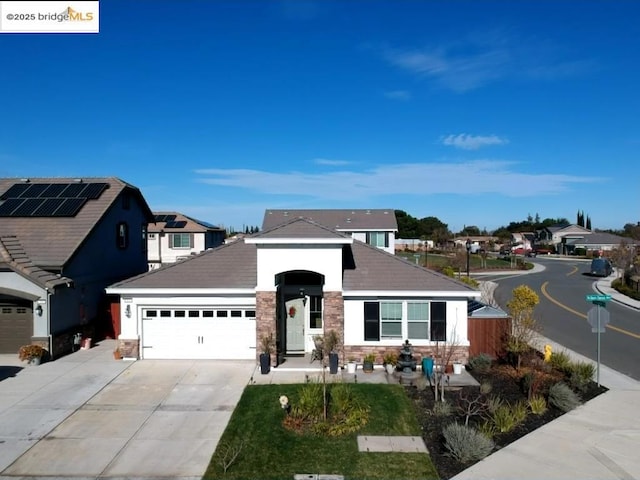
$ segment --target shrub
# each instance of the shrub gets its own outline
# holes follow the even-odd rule
[[[527,397],[527,399],[530,399],[538,393],[541,387],[543,377],[535,371],[529,371],[522,376],[521,380],[521,384],[523,392]]]
[[[504,403],[497,407],[494,412],[491,413],[491,420],[499,432],[504,433],[508,432],[512,430],[521,423],[523,422],[527,414],[527,407],[525,403],[521,401],[513,405],[513,406],[507,403]]]
[[[489,438],[471,427],[454,423],[444,428],[443,433],[445,444],[448,454],[460,462],[465,464],[474,461],[480,460],[490,454],[494,447],[493,441]]]
[[[484,435],[488,438],[492,439],[498,432],[498,431],[495,425],[492,421],[485,421],[478,425],[478,431]]]
[[[534,415],[541,415],[545,413],[547,409],[547,403],[545,398],[541,395],[534,395],[528,400],[529,407]]]
[[[299,398],[292,406],[292,415],[300,418],[313,420],[321,418],[323,414],[324,403],[323,398],[323,385],[317,382],[313,382],[302,385],[299,392]]]
[[[426,390],[429,383],[426,377],[424,376],[419,376],[415,381],[415,385],[417,390],[420,391],[424,391]]]
[[[494,412],[505,403],[504,402],[501,397],[495,396],[490,396],[487,402],[487,408],[490,413]]]
[[[596,367],[591,363],[581,362],[570,363],[569,370],[569,383],[572,388],[578,391],[584,392],[593,378],[596,372]]]
[[[431,411],[432,415],[439,417],[445,417],[449,416],[453,414],[453,406],[449,402],[445,401],[436,401]]]
[[[564,373],[568,371],[571,361],[569,355],[565,352],[552,352],[549,362],[553,368],[559,371]]]
[[[39,345],[33,344],[21,346],[18,352],[19,360],[24,361],[28,361],[35,358],[42,358],[46,351],[44,348]]]
[[[550,387],[549,392],[549,403],[564,412],[568,412],[576,407],[580,404],[580,399],[573,390],[563,382],[558,382]]]
[[[492,358],[488,354],[484,353],[480,353],[480,354],[469,359],[469,365],[472,370],[481,373],[486,373],[490,369],[492,362]]]

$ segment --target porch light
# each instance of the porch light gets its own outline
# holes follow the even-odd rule
[[[37,305],[35,311],[38,316],[42,316],[43,312],[43,309],[41,305]]]
[[[125,313],[126,317],[130,318],[131,316],[131,310],[130,305],[127,305],[125,309]]]
[[[302,298],[303,306],[306,306],[307,300],[307,299],[304,288],[300,288],[300,289],[299,293],[301,298]]]

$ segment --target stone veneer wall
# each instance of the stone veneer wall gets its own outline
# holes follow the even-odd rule
[[[344,346],[345,362],[352,358],[358,363],[362,363],[365,355],[372,353],[376,355],[376,359],[374,363],[378,364],[382,364],[384,355],[388,353],[394,353],[399,356],[402,348],[402,342],[396,347],[383,346],[385,347],[375,346],[368,347],[366,346]],[[420,364],[422,357],[436,356],[437,352],[435,346],[412,346],[413,350],[413,356]],[[465,346],[456,346],[451,357],[451,362],[460,362],[467,365],[469,356],[468,353],[469,348]],[[440,351],[442,351],[442,346],[440,346]]]
[[[335,292],[323,292],[324,303],[323,320],[325,334],[331,330],[335,330],[339,337],[340,353],[339,362],[346,363],[346,358],[343,347],[344,339],[344,302],[342,292],[339,291]]]
[[[139,359],[139,343],[140,345],[139,339],[119,339],[117,343],[117,347],[116,349],[120,354],[122,358],[130,358]]]
[[[266,291],[258,291],[256,294],[256,344],[258,348],[256,350],[256,360],[259,361],[259,356],[261,352],[261,337],[272,334],[275,342],[276,332],[276,292]],[[271,363],[272,365],[275,357],[275,347],[271,357]]]

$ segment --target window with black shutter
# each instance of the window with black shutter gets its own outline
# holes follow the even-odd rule
[[[431,341],[446,341],[446,302],[431,302],[430,310],[431,320],[431,329],[430,333],[431,337]]]
[[[379,302],[364,302],[364,341],[380,341],[379,313]]]

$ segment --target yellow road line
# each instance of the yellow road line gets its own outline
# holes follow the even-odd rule
[[[566,276],[569,276],[574,274],[578,271],[578,267],[574,266],[572,271],[567,274]]]
[[[541,287],[541,291],[544,296],[550,301],[559,307],[577,316],[586,320],[588,319],[587,315],[573,309],[563,304],[552,297],[550,295],[547,291],[547,286],[549,283],[547,280]],[[640,335],[618,327],[610,325],[606,325],[606,328],[631,337],[638,339],[640,339]]]

